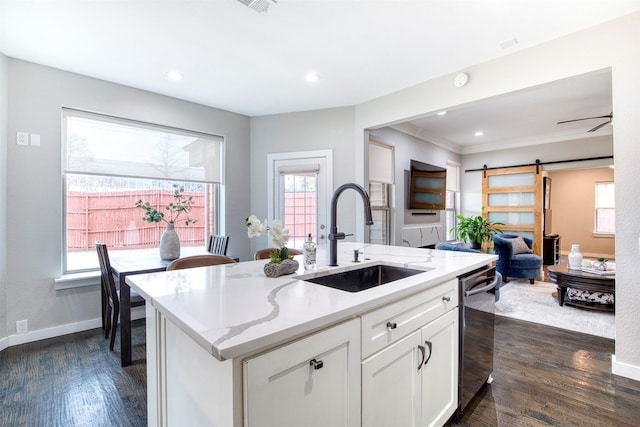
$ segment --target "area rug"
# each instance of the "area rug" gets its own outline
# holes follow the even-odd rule
[[[552,295],[556,290],[556,285],[552,283],[537,281],[532,286],[528,280],[511,279],[507,284],[503,284],[500,290],[500,299],[495,306],[496,314],[502,316],[509,317],[583,333],[611,339],[615,339],[615,317],[613,313],[600,312],[565,306],[559,306],[556,298]]]

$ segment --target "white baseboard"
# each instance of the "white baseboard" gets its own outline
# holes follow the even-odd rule
[[[624,377],[638,381],[640,381],[640,367],[619,362],[616,361],[615,353],[612,357],[612,373],[616,375]]]
[[[25,333],[11,335],[0,340],[0,352],[8,347],[17,345],[56,337],[92,329],[101,328],[101,318],[96,318],[79,322],[62,325],[44,329],[36,330]],[[145,317],[145,307],[137,307],[132,309],[131,315],[132,320],[141,319]]]

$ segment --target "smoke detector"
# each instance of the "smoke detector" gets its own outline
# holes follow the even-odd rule
[[[266,13],[271,4],[275,4],[278,2],[275,0],[236,0],[259,13]]]

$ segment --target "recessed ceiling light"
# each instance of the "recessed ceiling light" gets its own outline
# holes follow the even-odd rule
[[[484,132],[483,134],[483,131],[476,131],[474,135],[478,137],[481,136],[483,136]]]
[[[309,73],[305,76],[305,80],[310,83],[314,83],[320,80],[320,75],[316,73],[312,72],[310,73]]]
[[[447,114],[447,111],[441,111],[437,113],[438,116],[442,116]]]
[[[167,76],[170,80],[179,81],[183,79],[183,74],[177,71],[170,71],[166,73]]]

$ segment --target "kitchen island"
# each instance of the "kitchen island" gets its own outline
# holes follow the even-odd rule
[[[319,250],[317,271],[309,273],[300,268],[296,274],[267,279],[263,272],[264,260],[128,277],[126,282],[146,299],[147,321],[148,418],[150,426],[194,425],[241,427],[303,425],[384,425],[385,406],[401,408],[400,413],[409,413],[409,420],[425,420],[411,425],[442,425],[457,406],[458,295],[457,276],[493,262],[498,257],[491,255],[351,243],[339,243],[337,267],[326,267],[326,254]],[[308,282],[302,279],[379,263],[417,269],[425,272],[360,292],[351,293]],[[359,251],[359,264],[352,263],[354,249]],[[426,396],[435,392],[442,401]],[[385,380],[383,372],[396,372]]]

